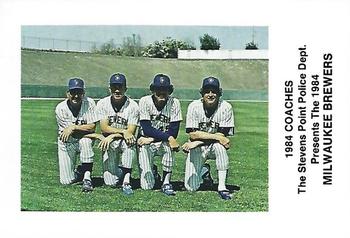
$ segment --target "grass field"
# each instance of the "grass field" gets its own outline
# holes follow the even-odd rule
[[[33,211],[183,211],[268,211],[268,103],[233,102],[235,116],[236,134],[231,140],[232,147],[229,151],[230,165],[227,183],[229,188],[234,190],[234,199],[227,201],[221,200],[215,191],[200,191],[193,193],[185,191],[183,187],[185,153],[180,152],[176,154],[176,162],[172,179],[178,194],[174,197],[168,197],[156,190],[146,191],[136,188],[133,196],[127,197],[119,190],[104,186],[101,176],[102,172],[101,152],[95,147],[96,154],[93,173],[95,189],[91,194],[85,194],[81,192],[81,185],[64,186],[59,184],[56,139],[57,128],[54,113],[54,109],[58,101],[33,100],[22,100],[21,105],[21,209]],[[187,138],[184,132],[185,123],[181,123],[179,142],[184,143]],[[136,163],[134,161],[134,168],[132,176],[136,185],[139,177]],[[188,102],[182,102],[183,117],[185,118]],[[212,168],[212,174],[217,184],[214,161],[210,161]],[[156,162],[159,166],[159,158]]]
[[[67,79],[73,77],[82,77],[86,82],[88,87],[106,87],[110,75],[117,72],[122,72],[127,76],[129,88],[148,88],[151,81],[156,73],[162,72],[171,76],[172,82],[176,89],[182,88],[187,89],[198,89],[202,79],[210,75],[215,76],[219,78],[223,89],[228,90],[267,90],[268,86],[268,60],[192,60],[162,59],[139,57],[123,57],[104,55],[81,53],[72,53],[52,52],[32,51],[22,50],[21,53],[21,84],[26,85],[41,85],[62,86],[67,84]]]

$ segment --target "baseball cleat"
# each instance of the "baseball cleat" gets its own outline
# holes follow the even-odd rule
[[[208,188],[212,188],[214,184],[214,182],[211,176],[210,171],[210,165],[206,163],[202,166],[204,167],[208,170],[202,175],[203,183],[202,182],[203,186],[204,186]]]
[[[88,179],[84,179],[83,181],[82,190],[84,192],[89,192],[93,191],[92,181]]]
[[[171,184],[163,184],[161,188],[161,191],[165,194],[169,196],[173,196],[177,193],[173,190],[173,188]]]
[[[122,190],[125,195],[132,195],[133,193],[133,191],[131,185],[128,183],[124,183],[122,186]]]
[[[218,191],[219,196],[223,199],[225,200],[229,200],[232,199],[232,194],[229,194],[231,193],[227,190],[221,190],[223,191]]]

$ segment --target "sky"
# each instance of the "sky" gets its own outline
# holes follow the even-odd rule
[[[113,39],[115,44],[121,44],[126,37],[134,35],[140,35],[142,45],[147,45],[157,40],[160,41],[168,37],[180,40],[192,42],[198,50],[200,46],[199,38],[206,33],[218,39],[221,44],[221,49],[244,49],[246,44],[253,40],[258,45],[259,49],[268,49],[268,26],[181,26],[125,25],[96,25],[92,26],[64,25],[39,26],[23,25],[21,29],[22,37],[22,47],[31,48],[49,48],[53,47],[82,48],[90,48],[94,41],[99,45]]]

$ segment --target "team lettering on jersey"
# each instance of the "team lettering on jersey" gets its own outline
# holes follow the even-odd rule
[[[155,115],[150,115],[151,123],[152,121],[152,126],[162,131],[168,131],[169,127],[170,119],[171,118],[163,114],[158,114],[160,115],[153,114]]]
[[[160,115],[151,115],[150,117],[152,122],[153,121],[160,121],[166,123],[170,123],[170,117],[167,116],[162,114],[158,114]]]
[[[158,129],[164,132],[168,131],[169,129],[169,125],[165,125],[167,126],[160,126]]]
[[[76,125],[86,125],[87,124],[87,120],[85,119],[78,119],[73,123]]]
[[[115,116],[108,116],[108,123],[110,127],[112,124],[116,124],[121,125],[125,127],[127,127],[128,121],[128,120],[124,118],[117,115],[113,115]]]
[[[219,127],[219,123],[212,121],[208,121],[210,122],[200,122],[199,125],[199,129],[200,131],[204,131],[210,133],[215,133],[217,132]]]
[[[76,119],[76,120],[72,122],[72,124],[79,125],[85,125],[87,124],[87,120],[85,119]],[[58,130],[59,135],[61,135],[63,131],[64,128]]]

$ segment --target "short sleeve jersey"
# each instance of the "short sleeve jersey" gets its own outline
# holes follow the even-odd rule
[[[162,110],[158,111],[152,99],[152,95],[148,95],[141,98],[139,102],[140,112],[140,120],[147,120],[151,121],[151,125],[155,128],[162,131],[167,131],[171,122],[183,121],[182,120],[181,108],[179,100],[169,95],[169,97],[166,104]],[[140,134],[143,134],[142,129]]]
[[[68,99],[65,100],[61,102],[57,105],[55,110],[57,123],[58,127],[58,134],[60,135],[65,128],[71,125],[81,125],[94,123],[98,121],[99,120],[98,116],[96,112],[96,105],[93,99],[86,97],[85,96],[82,100],[81,108],[76,118],[71,111],[68,106]]]
[[[97,110],[99,117],[100,120],[104,119],[108,119],[108,125],[115,128],[118,128],[127,129],[128,124],[133,125],[137,125],[138,127],[139,121],[139,108],[137,103],[133,100],[128,97],[127,98],[124,104],[119,111],[116,111],[113,107],[112,103],[111,102],[111,95],[100,100],[97,104]]]
[[[206,132],[211,133],[217,133],[219,128],[223,127],[230,128],[228,135],[232,136],[234,131],[233,132],[234,124],[234,119],[233,110],[231,104],[223,100],[219,100],[218,106],[215,112],[208,118],[205,113],[203,105],[202,99],[192,101],[188,107],[186,118],[186,129],[195,129]]]

